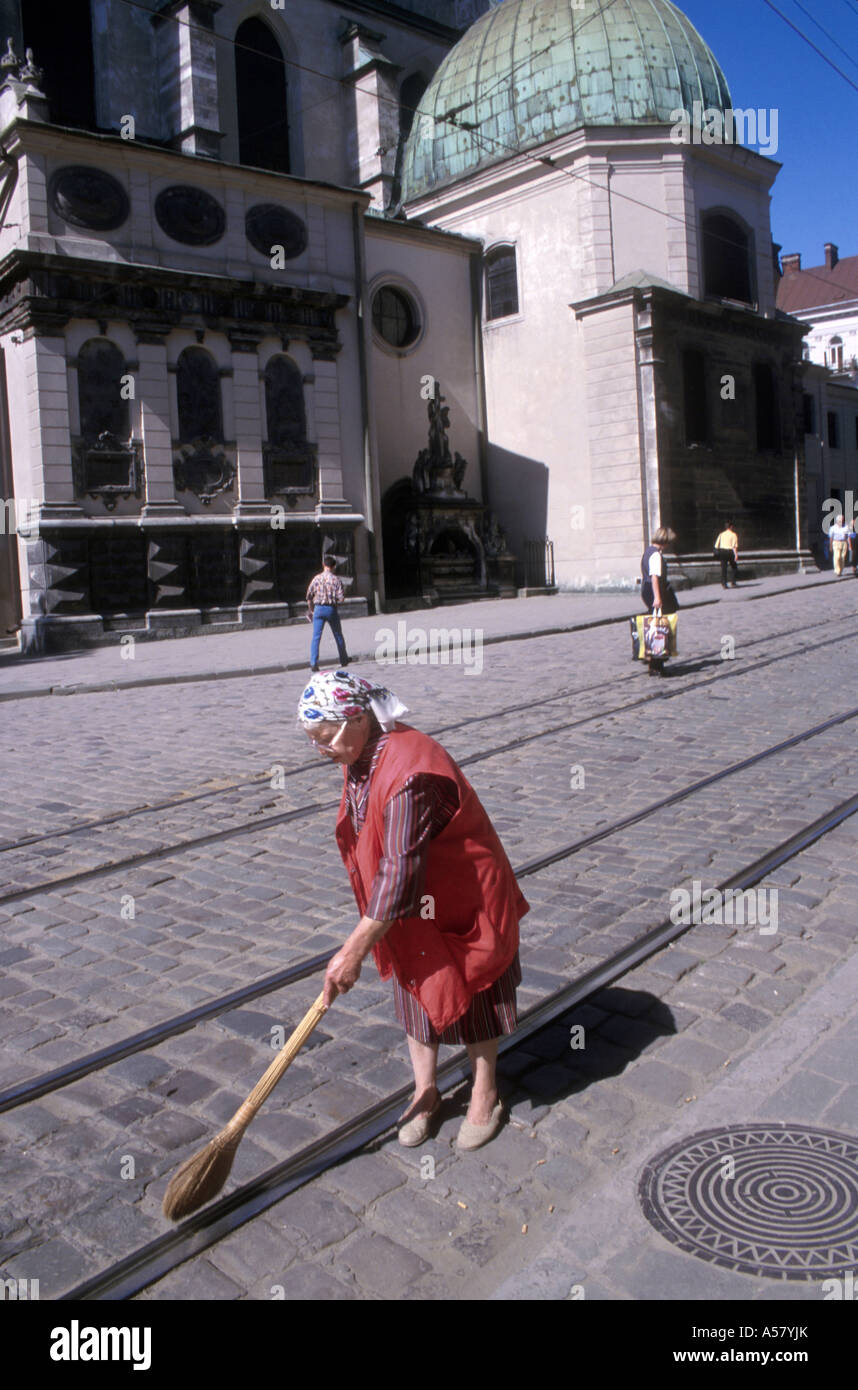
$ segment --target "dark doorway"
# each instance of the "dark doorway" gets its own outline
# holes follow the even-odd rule
[[[415,506],[416,498],[410,478],[403,478],[388,489],[382,500],[382,535],[386,598],[391,599],[410,597],[421,591],[417,521]]]
[[[259,19],[252,17],[239,26],[235,38],[236,85],[240,162],[260,168],[286,173],[290,172],[286,69],[281,49],[272,31]]]

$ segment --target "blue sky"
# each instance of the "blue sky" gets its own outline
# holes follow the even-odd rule
[[[824,259],[823,244],[829,240],[838,245],[841,256],[858,254],[858,92],[819,57],[763,0],[675,0],[708,43],[725,73],[735,108],[778,109],[778,148],[774,158],[783,165],[773,189],[772,234],[786,252],[801,251],[803,266],[820,265]],[[773,0],[779,9],[840,67],[858,87],[858,0]],[[803,10],[813,15],[832,37],[825,37]]]

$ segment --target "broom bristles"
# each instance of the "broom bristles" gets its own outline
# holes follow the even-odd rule
[[[222,1189],[230,1173],[237,1148],[244,1131],[223,1130],[203,1149],[183,1163],[169,1183],[162,1204],[163,1213],[169,1220],[178,1221],[196,1211],[215,1197]]]

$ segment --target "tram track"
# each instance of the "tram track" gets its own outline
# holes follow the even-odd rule
[[[391,1128],[402,1106],[413,1090],[409,1083],[363,1111],[348,1122],[215,1201],[177,1227],[161,1235],[59,1297],[59,1301],[114,1301],[132,1298],[194,1256],[207,1249]],[[500,1042],[499,1054],[512,1053],[543,1027],[556,1021],[699,925],[676,924],[667,919],[522,1013],[516,1032]],[[746,891],[806,849],[858,811],[858,795],[848,798],[718,885],[720,893]],[[442,1094],[466,1079],[470,1066],[466,1052],[458,1052],[438,1069],[438,1089]]]
[[[188,1031],[195,1026],[298,982],[324,969],[333,952],[325,952],[304,959],[247,985],[214,998],[199,1006],[60,1067],[0,1092],[0,1115],[41,1098],[136,1053],[150,1048]],[[619,833],[640,824],[656,814],[765,761],[858,718],[857,706],[706,776],[610,824],[513,868],[518,880],[533,875]]]
[[[335,809],[340,804],[339,797],[323,802],[314,802],[269,816],[255,816],[252,820],[201,835],[159,846],[123,858],[0,893],[0,907],[80,884],[99,877],[137,868],[207,846]],[[465,768],[539,741],[607,718],[632,712],[657,701],[675,699],[725,681],[756,673],[771,665],[818,650],[818,642],[814,641],[786,652],[763,658],[750,666],[729,670],[686,684],[680,689],[661,690],[530,734],[526,734],[457,759],[458,765]],[[472,723],[498,718],[571,696],[576,693],[589,693],[600,687],[590,687],[578,692],[561,693],[539,702],[526,702],[501,711],[473,717],[434,731],[440,733]],[[758,639],[753,645],[782,638],[785,634],[777,633]],[[28,849],[30,842],[5,846],[9,849]],[[314,770],[319,763],[311,763],[291,771]],[[82,833],[82,828],[46,837],[59,838],[71,833]],[[826,622],[853,622],[852,615]],[[625,682],[638,680],[637,674],[618,679]],[[705,654],[701,660],[712,659],[716,654]],[[603,683],[615,687],[618,680]],[[846,636],[857,636],[855,630]]]
[[[0,854],[31,847],[45,842],[82,834],[144,815],[158,814],[255,787],[263,791],[271,790],[271,771],[246,778],[231,779],[214,787],[205,787],[198,791],[183,792],[156,802],[148,803],[63,827],[0,842]],[[591,695],[603,689],[612,689],[639,680],[640,671],[585,686],[564,689],[553,695],[521,702],[482,714],[470,716],[425,732],[435,738],[472,725],[535,709],[580,695]],[[793,636],[795,629],[787,629],[751,640],[745,646],[752,647]],[[318,766],[318,761],[309,761],[282,770],[281,776],[290,777],[313,772]],[[702,682],[692,682],[681,691],[653,693],[642,698],[645,703],[664,695],[682,694],[699,687]],[[815,626],[824,627],[852,620],[852,614],[823,620]],[[718,659],[720,652],[703,653],[699,660]],[[520,640],[533,640],[524,633]]]

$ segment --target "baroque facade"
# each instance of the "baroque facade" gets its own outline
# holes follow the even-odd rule
[[[802,563],[801,325],[776,309],[777,266],[767,211],[776,163],[737,145],[676,144],[673,111],[699,100],[726,109],[730,91],[707,46],[669,0],[617,0],[599,16],[558,0],[371,0],[250,3],[240,0],[0,0],[8,43],[0,85],[0,466],[7,527],[0,541],[0,620],[32,651],[114,639],[128,630],[157,635],[293,621],[324,549],[339,555],[353,613],[545,583],[544,543],[551,536],[560,587],[631,586],[647,538],[661,522],[673,524],[689,564],[704,566],[719,520],[730,511],[761,568]]]

